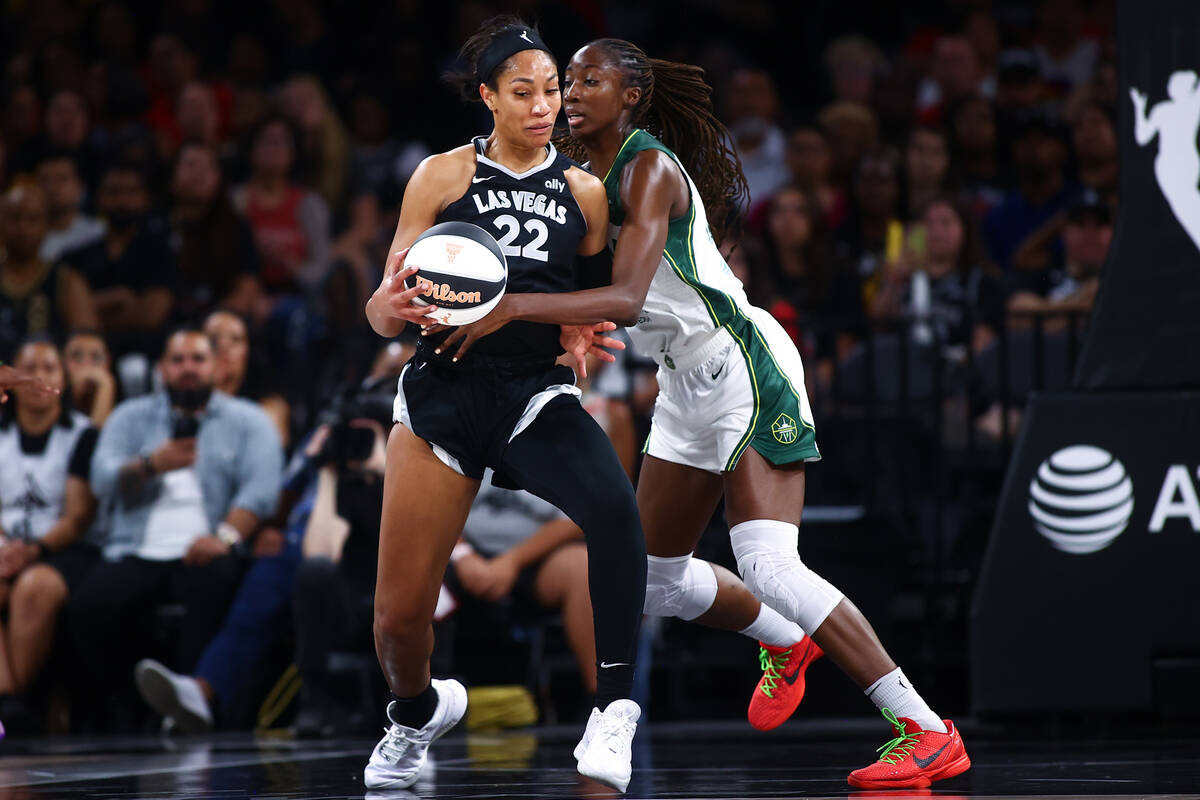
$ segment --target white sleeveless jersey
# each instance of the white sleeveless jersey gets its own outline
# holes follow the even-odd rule
[[[89,418],[77,412],[70,412],[69,427],[56,423],[52,428],[44,451],[38,454],[26,454],[21,450],[19,427],[14,421],[0,431],[0,526],[7,537],[28,540],[40,539],[58,520],[62,512],[70,459],[81,436],[90,426]]]
[[[691,351],[708,340],[719,328],[740,318],[746,319],[751,308],[742,285],[725,262],[710,231],[700,194],[678,158],[659,141],[644,131],[636,129],[626,140],[604,181],[610,208],[610,242],[614,248],[624,217],[619,188],[621,171],[637,153],[648,149],[661,150],[673,159],[688,182],[690,197],[689,209],[683,216],[669,223],[667,242],[636,325],[628,329],[631,339],[639,352],[672,369],[679,354]]]

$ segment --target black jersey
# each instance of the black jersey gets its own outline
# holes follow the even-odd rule
[[[485,156],[485,136],[473,140],[476,153],[476,170],[468,191],[438,214],[435,222],[460,221],[476,224],[494,236],[505,254],[508,267],[507,293],[553,293],[577,290],[575,259],[581,241],[587,232],[587,223],[564,175],[576,163],[548,144],[544,162],[519,175]],[[561,353],[558,325],[516,321],[474,343],[467,357],[472,353],[501,358],[551,360]],[[422,340],[423,355],[431,358],[433,349]],[[444,337],[434,337],[432,345]]]

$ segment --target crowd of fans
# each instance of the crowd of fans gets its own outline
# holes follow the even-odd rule
[[[819,424],[857,391],[884,395],[889,381],[920,395],[923,377],[936,372],[948,395],[970,392],[964,424],[995,441],[1017,421],[997,399],[1017,395],[1030,378],[1001,373],[1000,342],[1052,346],[1091,306],[1112,233],[1117,199],[1116,76],[1110,2],[945,0],[862,33],[828,10],[809,72],[783,69],[788,43],[767,2],[705,8],[724,40],[685,39],[663,22],[688,4],[538,3],[378,3],[356,16],[321,0],[102,2],[39,1],[0,10],[0,360],[36,374],[61,395],[22,387],[0,409],[0,713],[9,728],[103,730],[144,727],[149,707],[186,731],[251,723],[244,711],[264,686],[257,678],[283,647],[303,680],[298,731],[327,734],[340,718],[329,668],[331,653],[369,649],[383,454],[396,376],[412,345],[375,338],[361,310],[379,279],[407,178],[422,158],[489,129],[479,109],[461,107],[437,81],[464,37],[492,12],[515,9],[536,20],[560,56],[599,34],[635,38],[650,54],[704,65],[750,186],[739,235],[722,246],[753,301],[779,318],[804,355]],[[595,685],[584,553],[577,528],[534,498],[492,488],[481,494],[447,578],[447,606],[504,600],[559,612],[586,689]],[[632,473],[656,392],[652,369],[629,354],[596,376],[584,397]]]

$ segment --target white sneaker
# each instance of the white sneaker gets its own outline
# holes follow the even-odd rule
[[[624,793],[631,778],[631,746],[641,712],[640,707],[631,700],[622,699],[614,701],[602,712],[594,708],[585,731],[584,736],[575,750],[579,773]]]
[[[602,715],[598,708],[594,707],[586,725],[584,734],[580,741],[576,746],[573,752],[574,758],[578,761],[583,755],[589,745],[597,726],[599,720]]]
[[[430,721],[419,730],[392,723],[374,749],[364,772],[364,786],[369,789],[407,788],[416,783],[426,762],[429,746],[459,722],[467,710],[467,691],[458,681],[433,679],[431,683],[439,698],[437,707]],[[394,705],[394,701],[388,705],[388,718]]]
[[[190,734],[207,732],[213,728],[213,718],[211,710],[198,681],[191,677],[177,674],[168,669],[162,664],[152,659],[143,659],[135,666],[135,683],[140,694],[147,704],[164,717],[173,719],[180,730]]]

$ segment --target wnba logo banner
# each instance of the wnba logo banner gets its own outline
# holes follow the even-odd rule
[[[1121,179],[1117,225],[1075,382],[1077,389],[1152,389],[1200,387],[1200,361],[1194,349],[1200,335],[1200,249],[1200,3],[1193,0],[1120,0],[1117,18],[1120,82],[1118,113]]]

